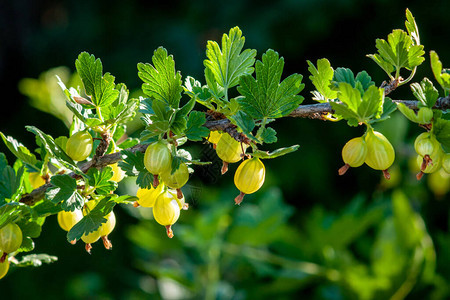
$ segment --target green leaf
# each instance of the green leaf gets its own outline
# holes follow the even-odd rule
[[[4,203],[4,204],[0,206],[0,229],[4,227],[5,225],[9,223],[14,222],[19,218],[21,214],[23,214],[26,209],[30,209],[28,206],[22,203],[16,202],[11,202],[9,203]]]
[[[443,72],[443,69],[442,64],[436,52],[434,51],[430,51],[430,57],[431,67],[436,80],[441,86],[443,89],[446,95],[448,95],[450,88],[450,74]]]
[[[369,123],[381,122],[389,118],[390,118],[390,114],[392,113],[397,109],[397,105],[389,97],[385,97],[384,100],[382,113],[380,117],[381,118],[371,120]]]
[[[11,199],[15,199],[21,191],[22,184],[24,172],[24,168],[23,166],[18,169],[17,173],[11,166],[7,165],[6,156],[2,153],[0,153],[0,199],[5,198]]]
[[[417,25],[413,16],[410,10],[407,7],[406,12],[406,17],[405,26],[408,32],[408,33],[412,38],[415,45],[420,45],[420,39]]]
[[[109,73],[102,74],[103,70],[101,60],[86,52],[82,52],[78,57],[75,63],[78,74],[79,74],[85,88],[86,94],[91,97],[91,101],[95,106],[100,107],[107,106],[114,102],[119,95],[119,92],[115,88],[114,80],[116,79]]]
[[[127,176],[137,176],[136,183],[138,185],[142,188],[150,188],[153,181],[153,175],[145,168],[144,161],[144,153],[138,151],[134,153],[130,151],[122,150],[122,156],[123,160],[118,163],[119,167],[125,172]]]
[[[66,154],[64,150],[59,147],[51,136],[44,133],[36,127],[32,126],[25,126],[27,130],[35,134],[37,139],[41,142],[45,149],[51,157],[55,159],[65,167],[70,170],[78,174],[82,173],[76,166],[75,162]]]
[[[381,39],[376,39],[376,47],[378,51],[378,54],[372,55],[367,55],[372,58],[389,76],[394,70],[398,72],[402,68],[406,68],[410,70],[424,62],[423,53],[424,55],[423,46],[414,44],[410,36],[405,31],[398,29],[392,31],[392,33],[388,35],[388,41]]]
[[[429,79],[425,77],[421,82],[419,85],[419,83],[415,83],[411,84],[411,89],[414,95],[420,102],[423,106],[430,108],[432,108],[435,104],[439,96],[439,93],[432,83]]]
[[[47,190],[46,195],[47,199],[51,201],[56,204],[62,202],[61,207],[66,211],[73,211],[77,209],[82,209],[85,202],[85,198],[78,192],[76,180],[67,174],[57,175],[52,176],[50,181],[54,186]]]
[[[10,136],[5,136],[1,131],[0,133],[3,141],[7,147],[12,153],[13,154],[25,164],[26,164],[30,171],[36,172],[40,172],[40,167],[35,155],[32,153],[24,146],[12,137]]]
[[[181,75],[179,71],[177,72],[175,68],[175,63],[172,55],[168,55],[167,50],[162,47],[155,50],[152,59],[153,65],[146,63],[147,64],[139,63],[137,66],[139,71],[138,75],[143,82],[142,87],[143,92],[150,97],[155,100],[163,101],[168,104],[171,108],[178,108],[181,97],[181,92],[183,91],[182,84]]]
[[[201,140],[209,135],[209,131],[206,127],[202,126],[204,125],[206,121],[205,114],[201,112],[197,111],[192,111],[189,115],[188,119],[187,120],[187,125],[185,133],[186,137],[190,140],[195,141],[201,141]]]
[[[380,117],[383,110],[384,94],[384,90],[373,85],[365,91],[363,96],[362,101],[359,105],[357,111],[360,119],[368,119],[372,118],[376,119]]]
[[[295,151],[298,150],[299,146],[300,145],[293,145],[293,146],[281,148],[275,150],[271,152],[258,150],[253,152],[252,155],[252,156],[257,157],[261,159],[271,159],[282,156]]]
[[[226,89],[236,86],[239,82],[239,77],[245,75],[251,75],[254,70],[253,66],[256,54],[256,50],[247,49],[243,51],[245,40],[239,27],[230,28],[229,34],[224,34],[222,38],[222,45],[221,49],[217,42],[208,40],[206,54],[208,59],[204,60],[204,66],[211,72],[209,75],[205,69],[205,77],[209,78],[212,74],[215,82],[225,89]],[[213,93],[217,95],[217,90],[208,83],[208,86],[212,89]]]
[[[15,267],[30,267],[28,266],[38,267],[45,263],[47,264],[55,262],[59,259],[55,256],[53,256],[46,254],[28,254],[30,255],[23,256],[19,259],[21,260],[16,263],[15,262]]]
[[[433,123],[433,132],[435,135],[437,140],[440,142],[446,153],[450,153],[450,120],[446,120],[439,118],[437,118]]]
[[[305,85],[301,83],[302,75],[298,74],[292,74],[280,83],[280,81],[284,65],[284,59],[279,57],[278,53],[272,50],[268,50],[262,57],[262,61],[257,61],[255,66],[256,70],[256,79],[249,75],[240,76],[240,85],[237,90],[245,97],[238,100],[242,110],[254,119],[273,118],[279,118],[287,115],[299,106],[304,98],[297,94],[301,92]]]
[[[252,132],[255,127],[255,123],[253,119],[243,111],[238,111],[236,114],[230,117],[230,120],[240,128],[245,135],[256,142],[260,142],[252,133]]]
[[[100,195],[108,195],[117,188],[117,183],[109,180],[113,177],[113,172],[111,167],[105,167],[100,170],[93,168],[89,169],[87,175],[89,179],[89,183],[90,187],[95,189],[96,193]]]
[[[170,128],[174,135],[182,135],[187,126],[187,117],[189,113],[193,109],[196,102],[196,98],[191,98],[184,106],[176,111],[173,116],[171,121]]]
[[[350,69],[340,67],[342,68],[337,68],[334,73],[333,81],[334,81],[336,86],[339,86],[340,83],[348,83],[351,87],[355,88],[355,78],[354,74]]]
[[[430,109],[426,107],[424,107],[420,108],[417,112],[409,108],[404,104],[402,103],[398,103],[398,108],[401,113],[408,119],[413,122],[420,124],[429,124],[432,119],[433,115],[432,111],[430,115],[427,114],[429,113],[425,111]]]
[[[269,127],[265,127],[261,135],[261,138],[264,143],[276,143],[277,141],[276,132],[273,128]]]
[[[307,62],[309,66],[308,70],[312,74],[309,78],[319,93],[324,96],[324,100],[333,99],[337,98],[337,92],[331,89],[330,86],[334,75],[334,71],[329,62],[326,58],[321,59],[317,60],[317,68],[308,60]]]
[[[335,110],[335,114],[347,120],[350,126],[357,126],[358,123],[371,121],[380,118],[383,111],[384,94],[384,90],[373,85],[369,85],[368,89],[364,93],[362,84],[358,81],[355,85],[357,87],[352,87],[350,83],[344,82],[339,82],[338,98],[342,103],[335,102],[331,102],[331,106]]]
[[[146,136],[140,139],[144,141],[149,138],[160,135],[167,132],[170,128],[170,121],[172,114],[173,116],[173,111],[166,102],[158,100],[153,100],[152,102],[150,99],[147,101],[151,101],[151,108],[153,114],[149,116],[149,121],[146,127]]]
[[[116,203],[111,197],[104,197],[97,205],[76,224],[72,228],[67,234],[67,239],[69,242],[75,240],[79,240],[84,234],[88,234],[97,230],[101,225],[107,221],[105,217],[112,211]]]

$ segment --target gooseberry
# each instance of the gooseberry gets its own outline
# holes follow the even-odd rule
[[[168,170],[162,173],[161,174],[161,178],[164,183],[169,187],[177,190],[177,195],[180,200],[183,196],[181,191],[181,187],[185,185],[187,182],[189,178],[189,173],[187,165],[183,162],[181,162],[177,170],[175,170],[171,175],[171,170]]]
[[[434,172],[428,176],[428,185],[429,187],[437,197],[441,197],[445,195],[450,189],[450,174],[449,174],[442,168],[435,172]]]
[[[450,174],[450,153],[445,153],[442,158],[442,167],[446,173]]]
[[[387,138],[381,133],[370,129],[367,133],[365,137],[365,141],[367,146],[367,153],[366,157],[365,162],[368,166],[376,170],[382,170],[385,178],[387,179],[391,178],[387,169],[393,164],[395,157],[395,152],[393,147]]]
[[[8,260],[3,261],[5,262],[0,263],[0,279],[2,279],[7,273],[9,269],[9,266],[10,264]],[[2,251],[0,251],[1,256],[3,257]]]
[[[115,214],[112,210],[108,215],[105,216],[106,220],[107,221],[94,231],[84,235],[80,238],[86,243],[85,249],[89,254],[92,248],[92,244],[102,238],[105,249],[111,249],[113,244],[109,241],[108,236],[113,230],[115,226],[116,222]],[[94,209],[97,204],[97,201],[88,201],[85,206],[83,210],[83,214],[86,215],[90,212],[90,210]]]
[[[417,180],[420,180],[423,176],[424,173],[433,173],[437,171],[441,168],[442,164],[442,151],[436,151],[430,155],[426,155],[425,157],[420,156],[422,155],[417,155],[416,161],[418,166],[420,167],[420,171],[418,172],[416,176]]]
[[[256,192],[263,185],[265,178],[265,167],[259,158],[253,157],[255,158],[248,159],[242,162],[237,169],[234,178],[234,182],[236,186],[240,191],[240,195],[235,198],[235,204],[240,204],[243,200],[244,194],[250,194]]]
[[[415,141],[414,146],[416,153],[423,157],[427,156],[425,155],[430,155],[439,148],[440,148],[440,144],[434,136],[434,135],[429,132],[425,132],[423,133],[422,133],[418,136],[417,137]]]
[[[66,153],[75,161],[82,161],[86,159],[91,154],[93,147],[93,140],[91,134],[86,130],[84,131],[80,131],[74,134],[67,140],[66,147]]]
[[[357,167],[361,166],[364,162],[366,158],[367,154],[367,146],[365,141],[363,137],[358,137],[350,140],[345,144],[342,150],[342,157],[345,165],[339,169],[338,174],[342,175],[351,167]]]
[[[44,179],[42,177],[39,172],[31,172],[33,173],[29,173],[28,178],[30,183],[32,187],[33,188],[37,188],[45,184],[46,183]]]
[[[157,197],[162,193],[165,186],[164,183],[160,183],[157,188],[151,187],[150,188],[150,189],[139,188],[137,191],[136,196],[138,197],[137,204],[136,206],[140,205],[144,207],[153,207]]]
[[[119,167],[117,163],[113,164],[109,166],[112,168],[113,175],[109,180],[116,182],[120,182],[125,176],[125,171],[124,171]]]
[[[60,211],[57,215],[57,220],[59,225],[63,230],[68,231],[83,218],[83,214],[82,214],[81,210],[76,210],[72,212],[70,211]],[[74,240],[69,243],[74,244],[75,244],[77,240]]]
[[[223,162],[222,171],[221,171],[223,175],[228,169],[228,164],[237,162],[241,159],[245,152],[248,146],[247,144],[241,143],[236,140],[228,134],[224,133],[218,142],[216,148],[216,152],[219,157]]]
[[[172,157],[170,150],[168,146],[167,142],[162,141],[158,141],[149,145],[146,150],[144,156],[144,163],[145,167],[149,172],[153,174],[154,177],[153,186],[157,187],[159,183],[158,176],[160,174],[171,169]]]
[[[180,215],[180,207],[177,200],[175,198],[170,192],[166,191],[158,196],[155,202],[153,209],[153,215],[156,221],[160,224],[166,227],[166,232],[168,237],[171,238],[173,237],[173,232],[171,227],[178,219]]]
[[[3,255],[0,258],[0,263],[4,262],[8,254],[18,250],[22,243],[22,232],[20,228],[17,224],[13,223],[7,223],[4,227],[0,229],[0,250],[3,251]]]
[[[209,142],[213,144],[213,148],[216,149],[216,145],[219,141],[222,135],[222,132],[218,131],[210,131],[210,133],[207,139]]]

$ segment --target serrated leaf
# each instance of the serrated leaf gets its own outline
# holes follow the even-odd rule
[[[439,96],[439,93],[432,83],[428,78],[424,78],[421,82],[419,85],[419,83],[415,83],[411,84],[411,89],[415,97],[419,100],[422,105],[431,108],[434,106]]]
[[[154,51],[152,58],[153,65],[146,63],[139,63],[137,67],[139,71],[138,75],[144,83],[142,85],[143,92],[150,97],[155,100],[163,101],[173,108],[178,108],[181,97],[181,92],[183,91],[180,71],[178,73],[175,68],[175,63],[172,55],[168,55],[167,50],[162,47],[160,47]]]
[[[118,163],[119,167],[125,172],[127,176],[137,176],[136,183],[142,188],[150,188],[151,184],[153,181],[153,175],[145,168],[144,161],[144,153],[138,151],[134,153],[130,151],[122,150],[122,156],[123,160]]]
[[[46,197],[51,201],[56,204],[62,202],[61,207],[66,211],[73,211],[77,209],[81,209],[85,202],[85,198],[78,192],[76,180],[68,175],[65,174],[61,175],[56,175],[52,176],[50,181],[53,185],[46,193]]]
[[[60,163],[65,167],[70,170],[78,174],[81,174],[81,172],[76,166],[75,162],[66,154],[64,150],[59,147],[51,136],[46,134],[37,128],[33,126],[24,126],[27,130],[35,134],[37,139],[40,141],[49,155]]]
[[[265,127],[264,130],[261,135],[261,138],[264,143],[276,143],[277,141],[276,132],[273,128],[269,127]]]
[[[196,100],[195,98],[191,98],[184,106],[175,112],[170,125],[170,129],[173,133],[175,135],[180,135],[183,133],[187,126],[187,117],[189,113],[194,107]]]
[[[430,51],[430,57],[431,67],[436,80],[441,86],[447,95],[448,95],[450,88],[450,74],[444,73],[443,72],[443,67],[441,62],[436,52],[434,51]]]
[[[336,86],[339,86],[340,83],[346,83],[350,85],[350,86],[354,88],[355,86],[355,77],[353,71],[347,68],[344,68],[340,67],[335,70],[333,78],[333,81],[337,83]]]
[[[441,118],[437,118],[433,123],[433,132],[435,135],[437,140],[440,142],[446,153],[450,153],[450,120],[445,120]]]
[[[88,234],[98,229],[101,225],[107,221],[105,217],[112,211],[116,203],[111,197],[106,197],[97,203],[97,205],[76,224],[70,230],[67,234],[67,239],[69,242],[75,240],[79,240],[84,234]]]
[[[362,101],[359,105],[358,110],[358,114],[360,119],[368,119],[372,118],[376,119],[380,117],[383,110],[384,96],[384,90],[373,85],[365,91],[363,96]]]
[[[368,56],[371,58],[384,69],[389,76],[394,70],[398,73],[401,68],[406,68],[410,70],[424,62],[423,53],[424,55],[423,46],[414,44],[410,36],[405,31],[397,29],[388,35],[388,40],[378,39],[376,41],[376,47],[378,51],[378,54]]]
[[[16,202],[11,202],[9,203],[5,203],[0,206],[0,229],[4,227],[7,223],[15,222],[23,212],[21,211],[25,209],[30,209],[28,206],[22,203]]]
[[[0,133],[3,141],[7,147],[12,153],[13,154],[25,164],[26,164],[30,171],[36,172],[40,172],[40,167],[37,160],[36,156],[32,153],[23,145],[11,136],[5,136],[1,131]]]
[[[334,75],[334,71],[329,62],[326,58],[317,60],[317,69],[311,61],[307,61],[309,66],[308,71],[312,74],[309,78],[319,93],[323,96],[325,101],[329,99],[335,99],[338,93],[330,88],[331,81]]]
[[[398,108],[401,113],[408,119],[413,122],[420,124],[428,124],[431,122],[433,115],[432,113],[428,116],[425,115],[426,110],[430,110],[428,108],[424,107],[420,108],[417,112],[409,108],[404,104],[402,103],[398,103]]]
[[[239,27],[230,28],[229,34],[223,34],[221,48],[216,41],[208,41],[207,46],[206,55],[208,59],[204,61],[204,66],[211,72],[207,74],[205,69],[205,77],[209,78],[212,74],[214,77],[214,81],[222,87],[226,89],[236,86],[239,82],[239,76],[248,75],[252,74],[254,70],[253,66],[256,54],[256,50],[247,49],[243,51],[245,40]],[[218,91],[215,87],[211,87],[209,83],[207,84],[218,97]]]
[[[235,124],[240,128],[245,135],[256,142],[260,142],[252,133],[252,132],[255,127],[255,123],[253,119],[243,111],[239,111],[234,115],[229,118],[233,121],[234,125]]]
[[[412,38],[414,42],[415,43],[413,44],[420,45],[420,39],[417,25],[413,16],[410,10],[407,7],[406,12],[406,17],[405,26],[408,32],[408,33]]]
[[[258,150],[253,152],[252,155],[252,156],[257,157],[261,159],[271,159],[282,156],[295,151],[298,150],[299,146],[300,145],[293,145],[293,146],[282,148],[280,148],[271,152]]]
[[[102,74],[103,70],[101,61],[98,57],[97,60],[94,55],[90,55],[86,52],[81,52],[75,63],[77,71],[84,85],[86,94],[91,97],[91,102],[98,107],[108,106],[118,98],[119,92],[114,89],[115,85],[114,83],[115,77],[108,73]]]
[[[112,168],[108,166],[103,168],[100,170],[93,168],[89,169],[87,175],[89,179],[89,184],[91,188],[95,189],[96,193],[100,195],[108,195],[117,188],[117,183],[113,181],[110,181],[113,175]]]
[[[205,114],[201,112],[197,111],[192,111],[189,115],[185,132],[186,137],[190,140],[195,141],[201,141],[203,137],[204,138],[208,136],[209,132],[207,128],[202,125],[204,125],[206,121]]]
[[[55,256],[53,256],[46,254],[28,254],[30,255],[22,256],[21,259],[16,264],[15,262],[15,267],[26,267],[30,266],[37,267],[41,266],[44,263],[48,264],[54,262],[55,262],[59,259]]]
[[[299,106],[304,98],[298,94],[305,86],[301,83],[302,75],[298,74],[292,74],[280,83],[280,81],[284,65],[284,59],[279,57],[278,53],[270,49],[262,57],[262,61],[257,61],[255,65],[256,73],[256,79],[249,75],[240,76],[240,85],[237,90],[245,97],[238,100],[242,110],[254,119],[273,118],[279,118],[287,115]]]

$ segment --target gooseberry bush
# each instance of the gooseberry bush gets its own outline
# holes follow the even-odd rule
[[[1,180],[0,193],[0,278],[6,275],[11,263],[17,266],[35,265],[56,260],[53,256],[43,254],[20,257],[20,253],[34,251],[33,239],[39,237],[45,219],[56,214],[59,226],[67,232],[67,241],[73,244],[84,241],[86,251],[90,253],[98,240],[102,239],[105,249],[113,249],[113,244],[108,237],[116,225],[114,209],[117,204],[152,208],[155,221],[164,227],[169,239],[176,235],[176,223],[189,207],[183,190],[196,166],[201,167],[211,163],[193,157],[183,146],[187,143],[210,143],[223,163],[221,173],[227,173],[229,164],[239,164],[234,175],[236,190],[235,204],[245,206],[244,195],[258,192],[264,183],[266,171],[264,161],[286,155],[299,149],[299,145],[281,145],[271,152],[264,150],[266,144],[277,144],[277,131],[269,125],[282,117],[297,117],[336,122],[344,121],[351,127],[363,126],[366,133],[343,142],[342,159],[344,164],[335,174],[342,175],[364,165],[381,172],[386,179],[390,179],[389,168],[395,163],[396,151],[388,139],[374,128],[374,124],[386,121],[397,108],[411,122],[415,123],[425,131],[415,139],[414,148],[417,153],[418,181],[427,173],[450,172],[450,72],[443,68],[436,52],[430,51],[430,61],[435,80],[442,91],[438,90],[430,79],[424,78],[418,82],[411,83],[418,67],[425,61],[425,53],[413,15],[406,10],[406,30],[396,29],[385,39],[376,39],[376,53],[368,55],[387,75],[386,81],[377,85],[366,71],[355,73],[347,68],[333,68],[326,57],[315,62],[308,61],[309,78],[315,88],[311,93],[316,104],[303,105],[303,76],[299,74],[284,75],[284,58],[270,48],[258,58],[256,50],[244,49],[245,39],[237,26],[222,36],[222,42],[207,41],[204,78],[183,77],[176,68],[174,59],[163,46],[154,51],[151,63],[138,63],[137,68],[145,97],[131,98],[125,83],[115,83],[115,76],[103,71],[101,59],[83,51],[74,63],[82,85],[69,87],[58,77],[58,83],[66,98],[66,105],[73,114],[67,136],[53,137],[32,125],[25,128],[36,137],[37,150],[32,151],[10,136],[0,133],[4,143],[17,159],[10,167],[4,154],[0,155]],[[139,188],[136,194],[122,196],[115,193],[119,183],[125,176],[134,178]],[[138,139],[126,136],[126,124],[138,116],[145,126]],[[393,100],[387,96],[396,89],[409,84],[415,100]]]

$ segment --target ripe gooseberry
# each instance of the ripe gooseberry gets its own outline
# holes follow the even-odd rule
[[[338,174],[343,175],[351,167],[357,167],[361,166],[364,162],[366,158],[367,154],[367,146],[365,141],[363,137],[358,137],[350,140],[345,144],[342,150],[342,157],[345,165],[339,169]]]
[[[150,188],[150,189],[139,188],[137,191],[136,195],[138,199],[134,205],[136,207],[140,205],[140,206],[147,207],[153,207],[157,197],[163,192],[165,186],[164,183],[160,183],[157,188],[151,187]]]
[[[429,187],[437,197],[441,197],[445,195],[450,189],[450,174],[449,174],[442,168],[435,172],[434,172],[428,176],[427,181]]]
[[[237,169],[234,178],[234,182],[236,186],[240,191],[240,195],[235,198],[235,204],[240,204],[243,200],[245,194],[250,194],[255,192],[263,185],[265,178],[265,167],[259,158],[253,157],[255,158],[248,159],[242,162]]]
[[[171,227],[178,219],[180,215],[180,208],[178,202],[174,196],[169,191],[165,191],[158,196],[155,202],[153,209],[153,215],[155,220],[160,224],[166,227],[166,232],[168,237],[171,238],[173,237],[173,232]]]
[[[440,144],[431,132],[425,132],[421,134],[415,139],[414,147],[416,152],[416,153],[423,157],[427,156],[428,155],[429,156],[435,152],[439,147],[440,149]]]
[[[125,171],[122,170],[118,165],[118,163],[116,163],[109,166],[112,168],[113,175],[109,180],[116,182],[120,182],[125,176]]]
[[[29,173],[28,178],[31,185],[34,189],[39,187],[45,184],[46,183],[44,179],[42,177],[39,172],[31,172],[33,173]]]
[[[160,174],[171,169],[172,157],[170,150],[166,141],[158,141],[149,145],[146,150],[144,156],[144,163],[145,167],[149,172],[153,174],[154,178],[153,182],[153,186],[157,187],[159,183],[158,176]]]
[[[437,171],[441,168],[442,164],[442,151],[436,151],[429,156],[423,157],[419,154],[416,159],[417,164],[420,168],[419,172],[416,176],[417,180],[420,180],[423,176],[423,174],[428,173],[433,173]]]
[[[445,153],[442,158],[442,167],[446,173],[450,174],[450,153]]]
[[[10,264],[8,260],[3,261],[5,262],[0,263],[0,279],[2,279],[7,273],[9,269],[9,266]],[[3,256],[2,251],[0,251],[1,256]]]
[[[222,135],[222,132],[218,131],[210,131],[210,133],[207,139],[209,142],[213,144],[213,148],[216,149],[216,146],[220,139]]]
[[[228,134],[224,133],[218,142],[216,148],[216,152],[219,157],[223,162],[221,173],[223,174],[227,172],[229,163],[233,163],[237,162],[241,159],[245,152],[248,146],[247,144],[241,143],[236,140]]]
[[[83,218],[83,214],[82,214],[81,210],[76,210],[72,212],[68,211],[62,211],[58,212],[57,216],[57,220],[59,225],[63,230],[68,231]],[[74,240],[69,243],[74,244],[75,244],[77,240]]]
[[[91,154],[93,147],[93,140],[91,134],[86,130],[84,131],[80,131],[74,134],[67,140],[66,147],[66,153],[75,161],[82,161],[86,159]]]
[[[161,174],[161,178],[164,183],[169,187],[173,189],[177,190],[177,195],[180,200],[183,196],[183,195],[181,191],[181,187],[185,185],[187,182],[189,178],[189,173],[187,165],[183,162],[181,162],[177,170],[175,170],[171,175],[171,171],[170,169],[162,173]]]
[[[84,235],[80,238],[86,243],[85,248],[89,254],[92,248],[92,244],[102,238],[104,246],[108,250],[112,248],[112,245],[108,238],[108,236],[113,230],[115,226],[116,222],[115,214],[112,210],[108,215],[105,216],[106,222],[101,224],[101,226],[94,231]],[[97,205],[97,201],[93,200],[87,202],[83,209],[83,214],[86,215]]]
[[[391,178],[387,169],[392,165],[395,159],[395,152],[393,147],[389,141],[382,133],[369,129],[365,135],[365,139],[367,146],[367,153],[366,157],[365,162],[368,166],[376,170],[382,170],[385,178],[387,179]]]
[[[0,229],[0,250],[3,251],[3,255],[0,258],[0,263],[4,262],[8,254],[18,250],[22,243],[22,232],[20,228],[17,224],[13,223],[7,223],[4,227]]]

